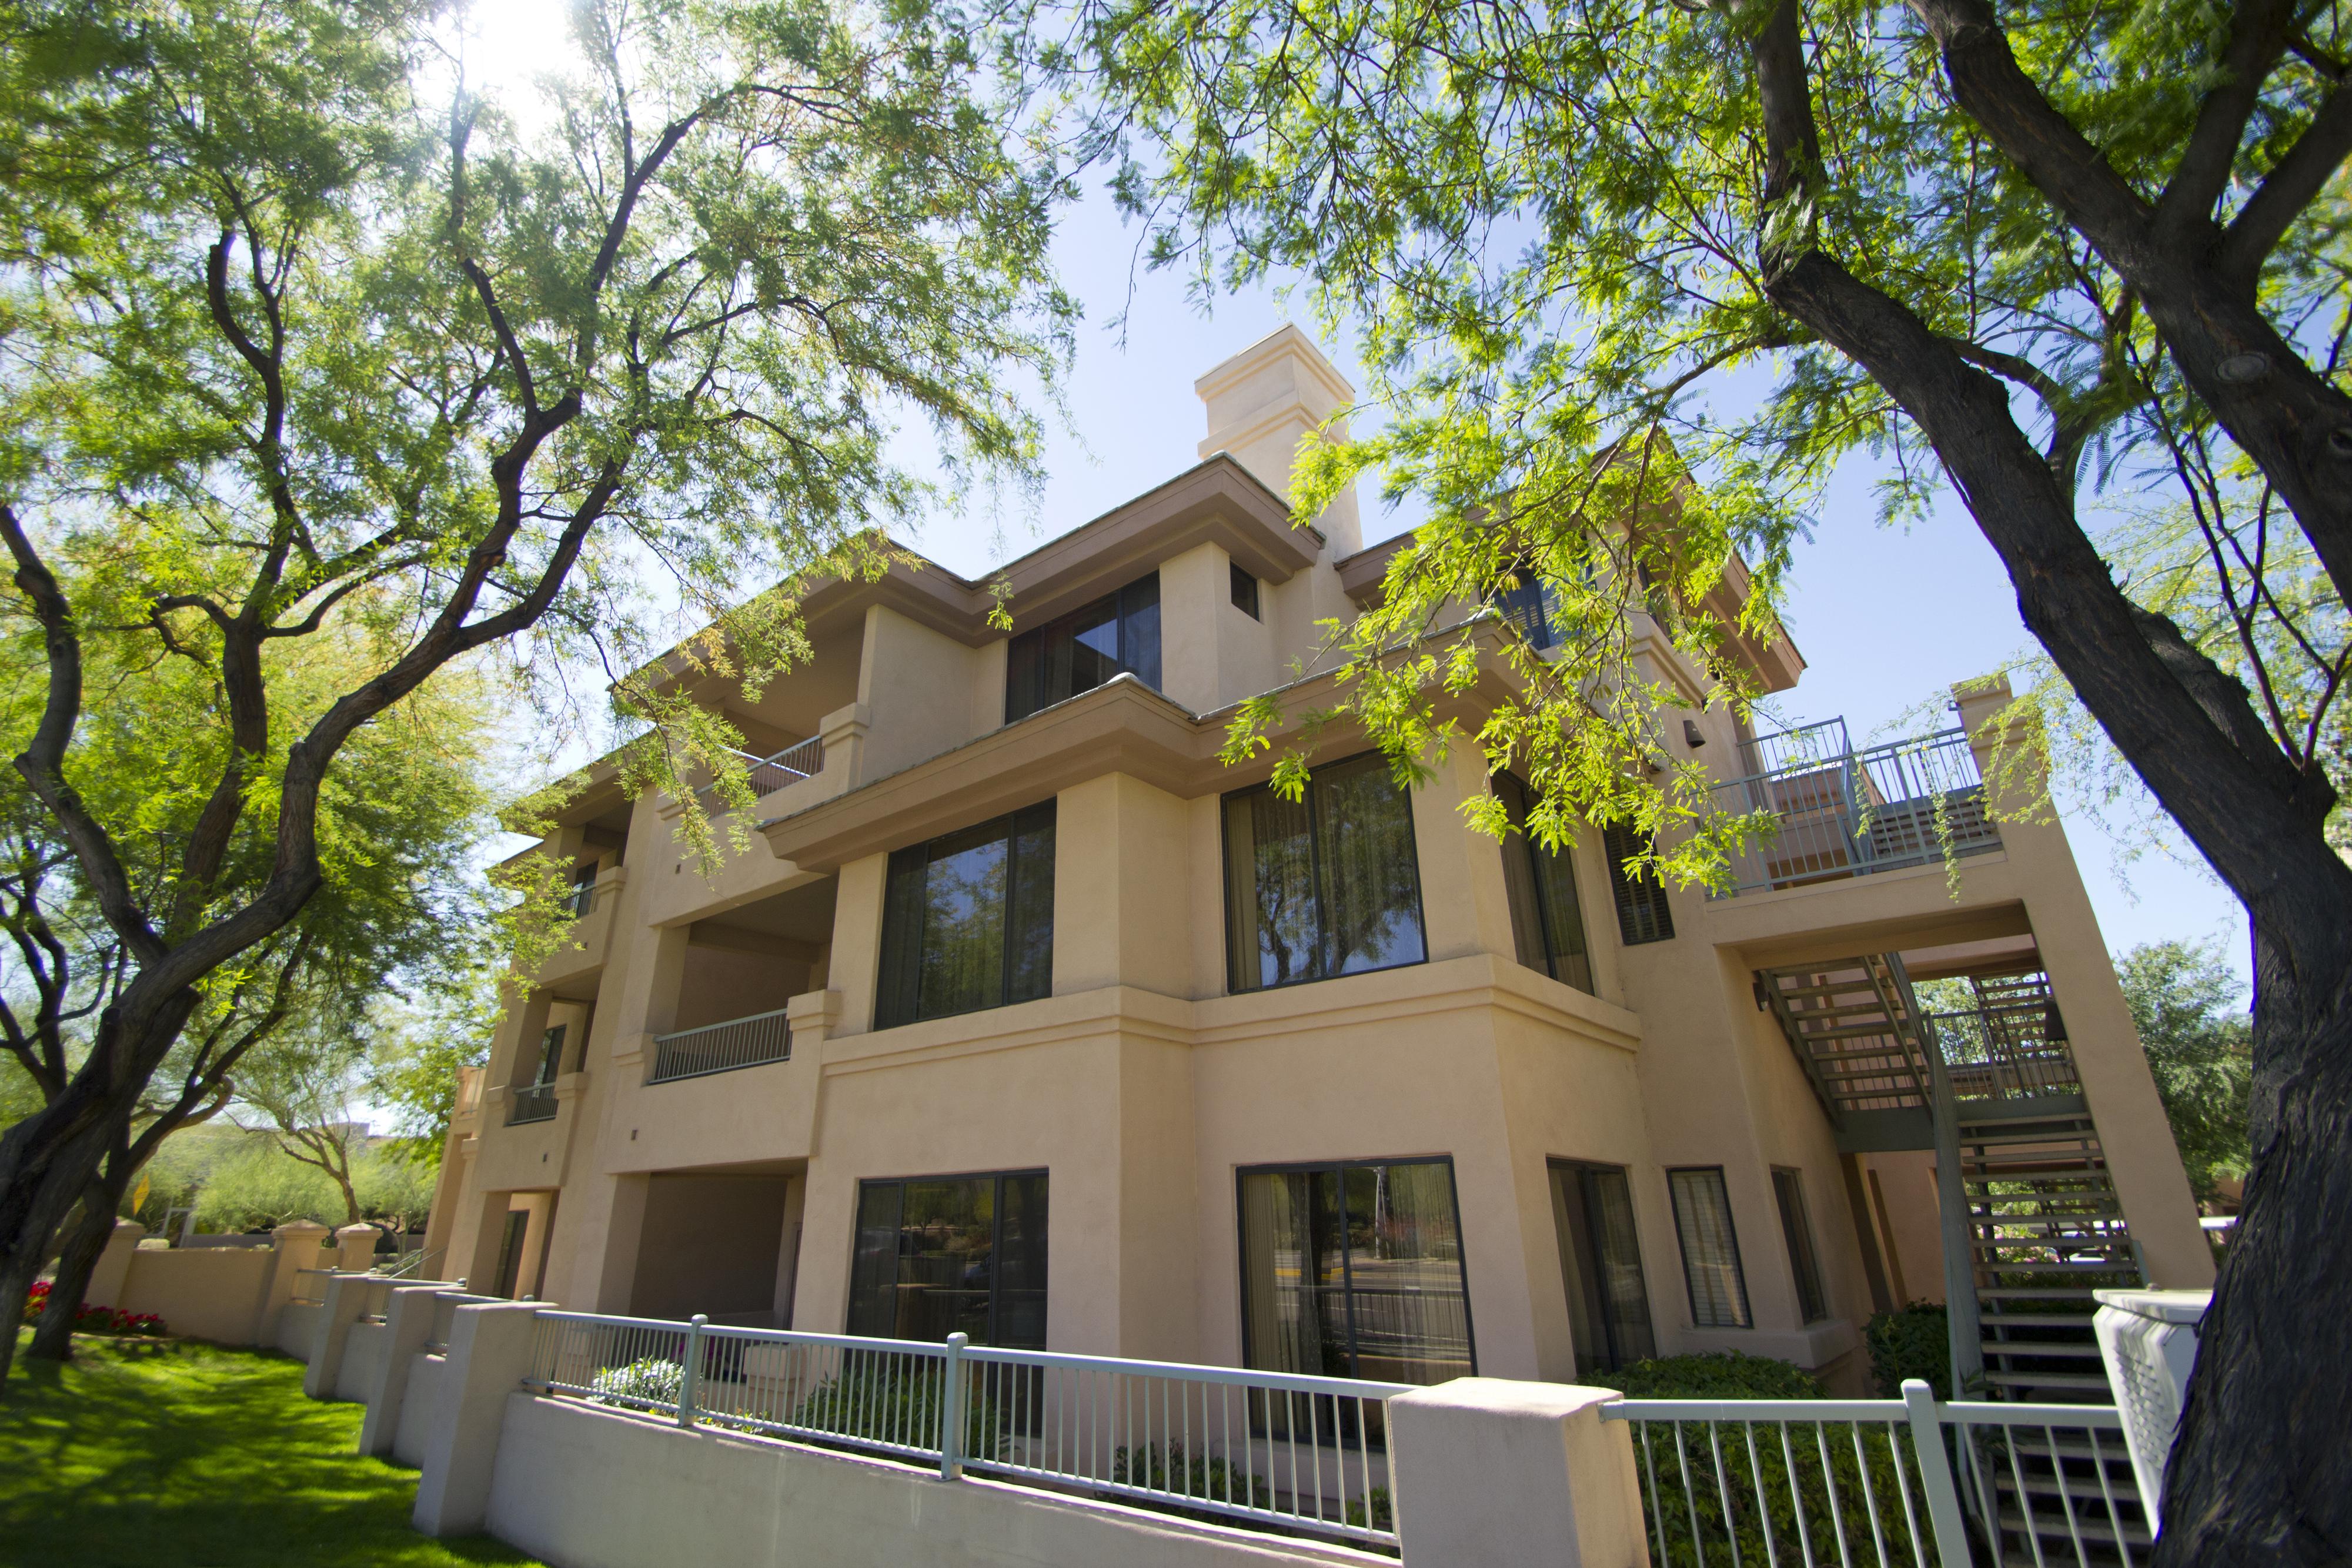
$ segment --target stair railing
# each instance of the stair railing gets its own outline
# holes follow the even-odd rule
[[[1885,955],[1888,1017],[1901,1020],[1900,1035],[1912,1045],[1924,1073],[1938,1174],[1937,1185],[1943,1246],[1949,1349],[1955,1397],[1965,1397],[1983,1386],[1984,1364],[1974,1257],[1974,1232],[1960,1156],[1957,1106],[1939,1046],[1927,1028],[1908,976],[1897,954]]]

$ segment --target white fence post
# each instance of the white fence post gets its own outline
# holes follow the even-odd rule
[[[961,1472],[965,1401],[961,1355],[969,1342],[967,1334],[956,1332],[948,1336],[943,1368],[943,1389],[940,1402],[940,1472],[941,1480],[958,1480]]]
[[[707,1314],[697,1313],[690,1320],[677,1404],[677,1426],[689,1429],[694,1424],[695,1406],[698,1392],[705,1330],[709,1321]]]
[[[1906,1379],[1901,1385],[1916,1457],[1920,1471],[1940,1563],[1965,1568],[1972,1561],[1950,1460],[1931,1387],[1920,1379]],[[1958,1437],[1965,1443],[1969,1436],[1963,1428]]]

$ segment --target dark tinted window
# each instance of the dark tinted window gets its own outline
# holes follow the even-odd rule
[[[1614,824],[1603,829],[1603,844],[1622,942],[1629,946],[1673,938],[1675,931],[1664,887],[1646,875],[1636,879],[1625,871],[1625,862],[1649,850],[1648,841],[1622,826]]]
[[[1517,948],[1520,962],[1589,994],[1592,992],[1591,960],[1578,900],[1571,852],[1565,845],[1554,852],[1524,831],[1528,803],[1528,788],[1517,777],[1505,772],[1495,777],[1494,787],[1514,826],[1522,830],[1507,840],[1502,848]]]
[[[1230,796],[1224,803],[1230,989],[1240,992],[1419,962],[1425,956],[1410,795],[1394,782],[1383,758],[1371,754],[1316,768],[1303,800],[1293,802],[1264,786]]]
[[[888,864],[876,1027],[886,1028],[1044,997],[1051,992],[1055,805],[1052,801],[893,853]]]
[[[1551,1164],[1555,1215],[1579,1375],[1609,1371],[1656,1354],[1626,1171],[1622,1167],[1559,1161]]]
[[[1443,1159],[1244,1170],[1240,1177],[1245,1364],[1265,1370],[1427,1385],[1475,1373],[1457,1207],[1451,1162]]]
[[[1744,1276],[1722,1167],[1695,1167],[1669,1171],[1670,1185],[1693,1323],[1699,1327],[1750,1327],[1751,1322]]]
[[[1156,571],[1062,618],[1012,637],[1008,649],[1006,722],[1011,723],[1129,673],[1157,690],[1161,678],[1160,593]]]
[[[961,1331],[974,1343],[1043,1350],[1046,1343],[1047,1176],[1042,1172],[863,1182],[860,1186],[847,1333],[869,1337],[941,1341]]]
[[[1233,604],[1255,619],[1260,618],[1259,580],[1238,564],[1229,563],[1231,575],[1231,596]]]
[[[1827,1317],[1829,1312],[1800,1173],[1792,1169],[1775,1167],[1771,1177],[1803,1321],[1810,1322]]]

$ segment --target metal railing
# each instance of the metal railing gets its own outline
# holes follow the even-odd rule
[[[822,769],[824,751],[822,737],[813,737],[766,758],[736,750],[730,753],[757,798],[814,776]],[[698,790],[697,797],[708,808],[719,791],[715,782]]]
[[[1733,893],[1777,889],[1932,863],[1949,853],[1965,855],[2000,848],[1999,830],[1984,811],[1982,781],[1965,731],[1959,728],[1856,751],[1818,755],[1813,745],[1843,740],[1843,721],[1747,744],[1742,750],[1771,764],[1764,769],[1714,786],[1714,805],[1727,815],[1765,814],[1769,831],[1733,860]]]
[[[324,1305],[326,1282],[338,1271],[331,1268],[297,1269],[295,1289],[290,1300],[297,1304]]]
[[[1602,1418],[1632,1423],[1636,1472],[1654,1562],[1706,1565],[1915,1564],[1916,1568],[1968,1568],[1976,1560],[2095,1568],[2141,1562],[2149,1542],[2114,1407],[1936,1401],[1926,1384],[1911,1380],[1901,1400],[1620,1400],[1601,1406]]]
[[[535,1083],[515,1088],[511,1092],[511,1103],[507,1121],[509,1125],[548,1120],[556,1115],[558,1102],[554,1083]]]
[[[973,1346],[961,1333],[937,1343],[604,1316],[542,1310],[528,1386],[675,1419],[935,1463],[945,1479],[967,1471],[1174,1512],[1394,1548],[1393,1479],[1387,1449],[1387,1400],[1412,1385]]]
[[[655,1037],[655,1049],[647,1082],[656,1083],[789,1060],[791,1039],[786,1009],[781,1009]]]
[[[2050,1037],[2050,1002],[2045,997],[1926,1016],[1948,1068],[1956,1098],[1963,1100],[2001,1100],[2081,1093],[2083,1089],[2068,1042]]]

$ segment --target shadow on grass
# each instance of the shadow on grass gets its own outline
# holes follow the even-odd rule
[[[438,1568],[459,1563],[529,1563],[532,1561],[486,1537],[435,1542],[411,1530],[415,1472],[352,1453],[362,1412],[359,1406],[310,1401],[301,1394],[302,1364],[282,1355],[175,1341],[142,1342],[77,1337],[75,1361],[65,1366],[27,1359],[21,1339],[15,1371],[0,1398],[0,1563],[77,1564],[89,1568]]]

